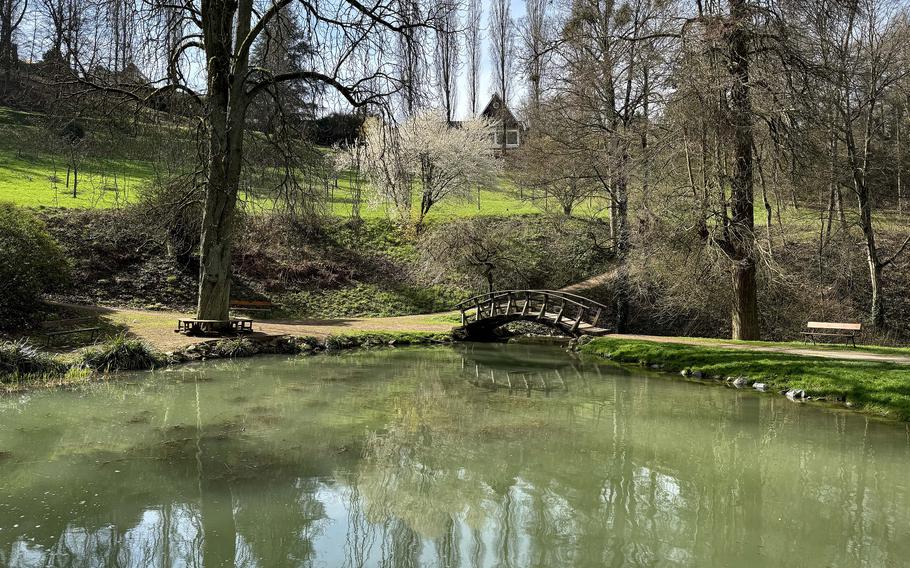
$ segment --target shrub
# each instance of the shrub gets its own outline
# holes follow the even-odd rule
[[[384,317],[437,312],[451,309],[454,304],[464,296],[460,291],[436,286],[425,287],[396,286],[388,289],[372,284],[358,283],[353,286],[333,290],[303,291],[288,295],[283,302],[293,314],[300,316],[330,318],[361,317]]]
[[[212,354],[216,356],[228,358],[243,357],[247,357],[258,353],[257,345],[252,341],[243,337],[223,340],[215,344],[212,350]]]
[[[67,367],[48,354],[43,353],[26,341],[6,341],[0,342],[0,377],[7,375],[17,376],[28,375],[43,375],[63,373]]]
[[[28,212],[9,204],[0,204],[0,327],[11,329],[27,324],[33,317],[40,304],[41,295],[65,282],[69,271],[67,262],[58,244],[47,232],[44,224]]]
[[[121,335],[98,347],[87,350],[81,355],[81,362],[85,367],[102,372],[152,369],[162,363],[160,358],[150,347],[140,340],[128,338]]]

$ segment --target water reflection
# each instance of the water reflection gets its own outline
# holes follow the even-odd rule
[[[77,392],[40,393],[3,401],[0,413],[0,563],[5,566],[735,566],[899,566],[908,556],[910,435],[906,427],[796,405],[774,397],[643,376],[571,359],[555,348],[469,345],[453,349],[401,350],[293,360],[263,359],[190,368]]]

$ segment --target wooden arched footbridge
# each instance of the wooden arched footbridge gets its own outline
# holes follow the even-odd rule
[[[604,305],[574,294],[549,290],[501,290],[475,296],[459,303],[456,307],[460,312],[462,325],[469,336],[487,335],[495,328],[514,321],[528,321],[537,322],[560,330],[572,336],[589,335],[601,335],[609,333],[602,319],[608,312],[608,308]]]

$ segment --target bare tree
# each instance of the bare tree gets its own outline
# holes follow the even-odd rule
[[[889,256],[884,255],[878,242],[875,225],[876,188],[870,177],[876,168],[877,146],[886,126],[884,108],[889,97],[903,98],[904,93],[895,93],[907,76],[906,45],[910,38],[905,9],[884,0],[862,0],[848,5],[835,2],[822,2],[818,9],[815,52],[821,55],[820,67],[826,88],[831,92],[834,109],[829,126],[834,135],[832,139],[832,163],[838,162],[838,145],[842,144],[849,172],[849,186],[856,199],[859,226],[862,232],[870,279],[871,303],[870,319],[878,328],[886,324],[886,306],[883,273],[910,244],[910,236]]]
[[[352,106],[374,105],[387,108],[388,99],[405,86],[396,74],[395,60],[385,47],[394,44],[400,36],[429,25],[419,20],[413,1],[404,12],[398,0],[387,0],[367,6],[352,0],[326,6],[305,1],[279,0],[257,7],[252,0],[203,0],[180,5],[179,30],[170,30],[180,37],[171,53],[164,54],[170,66],[178,67],[177,73],[167,73],[138,88],[107,82],[89,74],[77,78],[94,90],[147,102],[166,93],[180,93],[196,102],[206,140],[201,167],[204,194],[197,315],[199,319],[227,321],[231,284],[231,254],[236,210],[245,151],[245,134],[248,127],[247,112],[256,97],[267,95],[276,85],[301,81],[324,86]],[[250,61],[252,50],[272,21],[292,5],[317,55],[310,59],[305,68],[288,71],[259,66]],[[155,27],[156,36],[148,38],[161,48],[171,42],[171,33],[163,34]],[[370,74],[364,77],[360,58],[365,52],[373,63]],[[201,71],[205,84],[186,79],[191,65],[196,76]],[[151,31],[144,23],[152,19],[139,16],[136,26]]]
[[[436,59],[437,69],[436,78],[446,122],[450,125],[454,118],[456,102],[457,84],[456,82],[460,66],[461,50],[458,26],[458,5],[456,0],[440,0],[438,11],[439,20],[436,26]]]
[[[515,34],[514,23],[511,16],[510,4],[509,0],[494,0],[491,8],[489,37],[490,41],[494,92],[500,95],[505,104],[508,105],[510,101],[512,82],[512,76],[514,69],[514,46]]]
[[[7,85],[12,78],[13,73],[18,64],[18,55],[14,39],[28,9],[28,0],[0,0],[0,67],[3,71]]]
[[[493,87],[494,93],[500,96],[505,106],[509,105],[510,100],[514,62],[514,42],[515,36],[514,23],[511,17],[510,0],[494,0],[491,11],[490,22],[490,33],[491,57],[493,69]],[[507,143],[507,129],[506,120],[502,119],[501,123],[502,131],[502,153],[505,154]]]
[[[479,111],[478,105],[482,38],[482,0],[469,0],[466,15],[466,52],[469,106],[471,117],[476,116]]]
[[[397,0],[396,6],[402,18],[401,31],[397,38],[398,46],[398,64],[397,75],[400,79],[401,86],[400,94],[402,102],[403,111],[406,116],[413,116],[424,104],[424,91],[426,87],[426,73],[424,53],[424,30],[418,24],[423,16],[419,0]]]
[[[521,54],[522,62],[529,89],[528,95],[531,112],[531,116],[535,117],[540,107],[542,92],[542,79],[549,49],[550,49],[547,33],[547,0],[528,0],[526,4],[527,14],[523,20],[520,32],[522,45]]]

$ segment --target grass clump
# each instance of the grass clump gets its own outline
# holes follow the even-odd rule
[[[0,379],[6,379],[18,377],[58,375],[66,372],[67,366],[50,355],[42,352],[25,340],[19,341],[6,341],[0,342]]]
[[[450,342],[452,338],[451,333],[429,332],[363,332],[357,333],[330,335],[325,340],[325,349],[330,350],[336,350],[360,347],[377,347],[397,345],[421,345]]]
[[[163,363],[159,355],[152,350],[148,345],[139,340],[121,335],[99,346],[83,352],[80,358],[80,362],[84,367],[100,372],[121,371],[146,370],[161,366]]]
[[[814,357],[778,352],[741,350],[712,347],[607,338],[598,338],[580,348],[583,353],[609,358],[617,362],[658,365],[665,370],[679,372],[685,371],[700,372],[707,378],[744,377],[753,381],[766,383],[772,389],[801,389],[813,397],[837,401],[846,401],[869,413],[910,421],[910,366],[878,361],[861,361]]]
[[[227,339],[219,341],[213,346],[212,353],[213,356],[224,358],[233,358],[248,357],[259,353],[259,349],[255,343],[247,338],[243,337],[237,337],[239,338]]]

